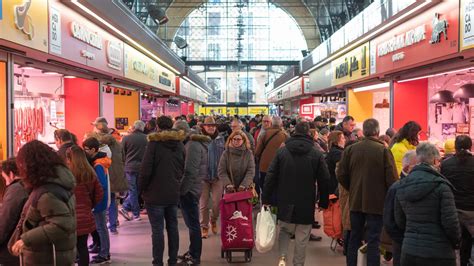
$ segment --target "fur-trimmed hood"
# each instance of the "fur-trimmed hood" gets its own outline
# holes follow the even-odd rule
[[[210,142],[213,140],[210,137],[202,134],[194,134],[190,135],[190,137],[191,142],[192,141],[201,142]]]
[[[148,141],[152,142],[153,141],[159,142],[174,141],[178,141],[183,142],[181,141],[185,140],[186,136],[185,132],[181,130],[180,131],[174,130],[164,130],[166,131],[162,131],[154,133],[148,135]]]

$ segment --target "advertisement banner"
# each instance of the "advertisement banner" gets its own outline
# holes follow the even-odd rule
[[[125,44],[124,51],[125,56],[124,61],[125,61],[124,74],[125,77],[138,82],[162,89],[163,90],[173,93],[176,91],[175,84],[175,75],[160,65],[156,62],[130,46]]]
[[[473,24],[474,14],[474,0],[461,0],[460,17],[460,43],[461,41],[460,47],[461,51],[472,48],[474,47],[474,28]]]
[[[376,73],[380,74],[392,71],[399,70],[420,64],[424,62],[432,61],[438,58],[458,52],[458,37],[459,25],[458,21],[459,9],[458,1],[444,1],[439,4],[418,15],[414,18],[400,25],[371,41],[371,46],[375,47],[376,51],[371,53],[371,69],[375,69]]]
[[[332,84],[333,86],[342,84],[358,80],[363,78],[369,76],[369,43],[367,42],[342,56],[336,59],[331,62],[332,80]]]
[[[61,3],[51,1],[49,14],[50,18],[50,45],[49,49],[50,53],[75,62],[116,75],[123,76],[123,67],[124,63],[123,54],[123,42],[113,36],[77,13],[68,7]]]
[[[44,0],[38,1],[12,0],[7,0],[5,1],[0,1],[1,8],[0,9],[0,38],[31,48],[48,53],[48,1]]]

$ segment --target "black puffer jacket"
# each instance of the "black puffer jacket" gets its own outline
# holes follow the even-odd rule
[[[336,190],[338,186],[338,182],[335,171],[336,169],[336,165],[341,159],[344,149],[336,145],[332,145],[330,150],[328,154],[327,155],[326,160],[330,176],[329,185],[329,190],[328,190],[330,194],[335,193]]]
[[[314,215],[316,199],[316,184],[317,182],[320,195],[319,207],[327,208],[328,204],[328,185],[329,175],[324,157],[322,153],[314,148],[313,141],[310,136],[295,135],[285,142],[285,147],[279,149],[275,158],[272,162],[266,176],[262,199],[264,204],[270,204],[273,192],[277,190],[278,219],[288,223],[303,224],[312,224],[314,220]]]
[[[456,156],[451,157],[442,162],[441,167],[441,172],[451,183],[455,187],[454,193],[456,205],[458,209],[469,211],[474,211],[474,156],[468,155],[466,159],[462,161]]]
[[[452,186],[442,175],[427,164],[421,164],[416,166],[406,178],[402,179],[396,193],[395,210],[395,220],[399,228],[405,231],[402,247],[402,253],[425,258],[435,258],[452,259],[456,258],[454,250],[458,244],[460,239],[460,228],[452,190]]]
[[[167,205],[178,204],[180,193],[180,181],[184,173],[185,157],[185,150],[182,142],[185,138],[185,133],[181,131],[168,130],[157,133],[153,133],[148,136],[149,143],[147,145],[141,168],[141,173],[138,182],[138,188],[142,193],[145,203],[156,205]]]

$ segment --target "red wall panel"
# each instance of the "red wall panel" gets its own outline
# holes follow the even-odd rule
[[[64,90],[66,99],[65,104],[65,112],[66,128],[71,132],[77,136],[79,143],[81,143],[85,133],[91,131],[92,127],[90,123],[99,115],[99,82],[78,78],[74,78],[72,79],[64,79]],[[114,121],[107,121],[113,124]]]
[[[428,126],[428,79],[422,79],[418,80],[400,83],[394,82],[394,128],[399,129],[407,122],[412,120],[418,122],[421,126],[423,132],[427,132]],[[426,139],[426,134],[421,134],[421,139]]]

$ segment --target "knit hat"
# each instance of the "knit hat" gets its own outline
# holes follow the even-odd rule
[[[211,116],[207,116],[209,117],[206,117],[203,124],[201,125],[216,125],[215,119]]]
[[[186,134],[189,133],[190,129],[188,124],[187,122],[182,120],[179,120],[175,122],[173,126],[173,129],[180,130],[184,131]]]
[[[444,144],[444,150],[445,154],[454,154],[455,152],[455,139],[449,138],[451,139],[447,139]]]

